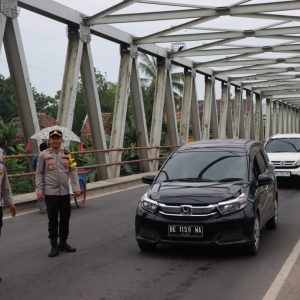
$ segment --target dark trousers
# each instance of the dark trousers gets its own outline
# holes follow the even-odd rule
[[[48,224],[49,240],[56,240],[59,236],[61,240],[67,240],[69,232],[69,221],[71,214],[70,195],[57,196],[55,195],[45,195],[45,200],[46,204],[49,223]]]

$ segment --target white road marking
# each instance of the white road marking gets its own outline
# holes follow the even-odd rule
[[[275,300],[276,298],[279,294],[281,289],[285,283],[289,274],[290,273],[298,258],[300,253],[300,239],[299,239],[296,245],[284,263],[272,284],[266,293],[262,300]]]
[[[109,192],[103,194],[90,197],[87,197],[87,200],[89,200],[105,196],[112,194],[121,192],[134,189],[143,186],[143,184],[142,184],[132,187],[125,188],[117,191],[113,191]],[[17,215],[16,217],[25,215],[33,213],[39,211],[39,209],[36,209],[28,211],[21,213],[17,213]],[[3,217],[3,220],[13,218],[10,216],[6,216],[8,217]]]

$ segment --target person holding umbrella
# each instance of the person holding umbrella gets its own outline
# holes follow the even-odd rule
[[[74,248],[67,243],[69,232],[69,223],[71,212],[69,185],[69,179],[76,197],[80,195],[80,188],[77,171],[76,163],[72,156],[65,154],[61,148],[63,133],[59,129],[54,129],[49,132],[49,148],[40,153],[36,170],[36,192],[38,200],[45,199],[49,223],[48,226],[49,237],[51,245],[51,249],[48,255],[50,257],[58,256],[60,251],[75,252],[77,248]],[[57,240],[59,236],[59,245]]]

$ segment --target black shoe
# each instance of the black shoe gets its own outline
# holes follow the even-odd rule
[[[59,255],[59,251],[58,247],[51,247],[51,249],[48,255],[48,257],[54,257]]]
[[[59,250],[61,251],[65,251],[70,253],[72,252],[76,252],[76,248],[74,248],[71,246],[65,241],[60,241],[59,246]]]
[[[0,276],[0,281],[1,283],[2,279]]]

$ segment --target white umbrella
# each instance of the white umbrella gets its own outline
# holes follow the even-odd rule
[[[55,125],[56,126],[47,127],[43,129],[31,136],[31,139],[49,139],[49,133],[54,130],[58,130],[61,131],[63,136],[62,137],[64,141],[73,141],[80,142],[80,138],[72,131],[66,127]]]

